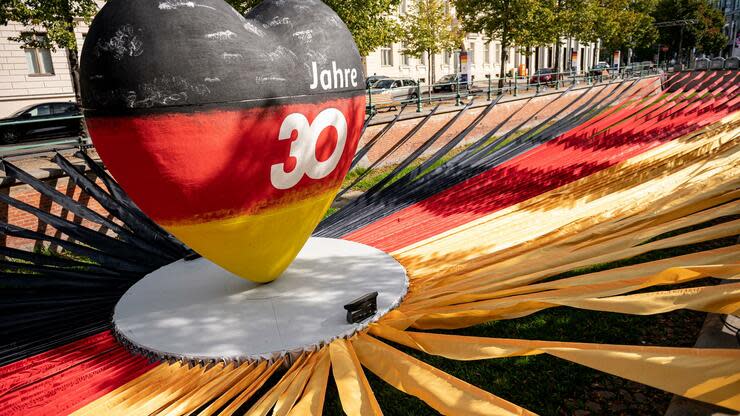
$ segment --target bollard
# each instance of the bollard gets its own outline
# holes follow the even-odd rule
[[[456,78],[456,106],[460,106],[461,104],[460,85],[460,78],[458,75]]]
[[[515,74],[514,77],[514,87],[513,96],[515,97],[517,96],[518,88],[518,84],[517,80],[518,78],[518,74]]]
[[[489,74],[488,81],[488,87],[487,96],[487,100],[490,101],[492,100],[492,93],[491,89],[492,83],[491,77]]]
[[[371,84],[368,88],[368,108],[370,112],[368,113],[371,115],[373,115],[372,93],[372,87]]]
[[[422,110],[422,104],[421,91],[421,87],[420,82],[417,82],[417,107],[417,112],[421,112]]]

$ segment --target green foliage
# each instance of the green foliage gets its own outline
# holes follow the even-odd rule
[[[72,51],[76,51],[78,47],[74,32],[75,27],[82,21],[89,23],[97,12],[98,8],[94,0],[6,0],[3,4],[0,13],[0,25],[5,25],[11,21],[19,22],[30,27],[30,31],[8,39],[18,42],[24,47],[44,47],[54,50],[58,48],[65,48]],[[38,37],[39,32],[46,35],[42,38]]]
[[[550,2],[538,0],[455,0],[455,4],[458,18],[462,21],[462,28],[468,32],[476,32],[485,34],[489,39],[501,39],[501,78],[503,78],[508,56],[508,48],[512,45],[528,47],[546,44],[552,39],[553,33],[550,29],[555,16]]]
[[[554,17],[551,32],[555,37],[552,41],[556,41],[562,37],[569,37],[578,39],[584,41],[595,41],[597,37],[595,31],[596,21],[599,16],[598,10],[600,6],[596,0],[556,0],[547,2],[553,9],[553,13]]]
[[[659,28],[660,43],[669,46],[673,52],[678,51],[679,45],[683,36],[682,46],[686,49],[695,47],[700,51],[706,53],[716,53],[726,46],[728,40],[721,30],[725,24],[722,12],[712,6],[706,0],[660,0],[653,14],[654,19],[658,22],[662,22],[689,19],[696,20],[696,23],[685,26],[681,35],[681,26]]]
[[[406,15],[402,17],[402,24],[405,46],[405,53],[412,56],[420,57],[425,53],[436,54],[448,49],[456,49],[462,46],[463,34],[453,22],[451,14],[445,10],[444,1],[440,0],[417,0]]]
[[[380,46],[386,45],[396,41],[400,33],[400,25],[392,15],[401,0],[324,0],[339,16],[344,22],[352,34],[361,56],[366,56]],[[244,13],[261,2],[261,0],[225,0],[237,10]]]
[[[654,26],[654,19],[651,14],[655,7],[656,0],[601,0],[596,13],[595,32],[596,36],[601,39],[604,46],[610,50],[645,47],[650,45],[657,39],[657,31]],[[602,9],[604,13],[597,12]]]
[[[430,64],[428,66],[429,85],[436,79],[434,72],[436,66],[434,62],[434,56],[446,50],[458,49],[462,47],[463,34],[459,28],[454,22],[452,16],[445,7],[445,2],[441,0],[416,0],[407,14],[402,17],[402,26],[404,37],[404,53],[411,56],[420,57],[426,53]]]

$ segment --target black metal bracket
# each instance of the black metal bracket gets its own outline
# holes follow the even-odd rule
[[[373,316],[377,313],[377,300],[378,292],[371,292],[343,306],[347,311],[347,317],[346,315],[347,322],[351,324],[355,323],[359,323]]]

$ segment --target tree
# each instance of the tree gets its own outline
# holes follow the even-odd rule
[[[620,50],[624,49],[633,50],[637,48],[650,46],[657,39],[657,31],[654,26],[655,22],[652,13],[655,8],[656,0],[599,0],[597,4],[597,9],[595,25],[595,33],[602,41],[602,45],[609,50]]]
[[[436,79],[435,66],[435,55],[449,49],[458,49],[462,44],[463,34],[454,23],[451,14],[445,9],[443,0],[416,0],[410,12],[402,18],[402,22],[405,42],[403,53],[418,58],[425,54],[427,55],[428,81],[429,89]]]
[[[547,7],[552,9],[552,22],[548,31],[551,42],[555,44],[555,65],[557,72],[563,72],[564,70],[561,65],[563,60],[561,56],[562,50],[561,46],[563,38],[567,38],[569,43],[568,49],[573,38],[582,41],[595,41],[594,30],[596,15],[595,4],[595,0],[553,0],[545,3]]]
[[[352,34],[356,44],[363,59],[371,52],[381,46],[393,43],[398,37],[400,33],[400,25],[394,17],[392,12],[401,0],[322,0],[335,11],[344,22]],[[251,8],[259,4],[263,0],[225,0],[241,13],[245,13]]]
[[[692,24],[664,27],[659,28],[659,35],[660,43],[669,46],[671,50],[680,55],[679,46],[690,49],[695,47],[698,51],[708,54],[719,53],[727,44],[728,40],[722,30],[725,23],[723,13],[704,0],[660,0],[653,14],[655,22],[664,22],[682,20],[695,20]]]
[[[543,21],[549,21],[541,16],[551,14],[551,9],[548,10],[547,2],[539,0],[455,0],[455,4],[458,18],[462,21],[462,28],[468,32],[484,33],[489,39],[501,39],[501,66],[499,84],[500,89],[504,84],[505,70],[508,57],[508,49],[513,45],[541,44],[546,42],[551,36],[549,31],[543,25]]]
[[[57,48],[66,48],[76,101],[80,103],[78,46],[74,30],[80,22],[89,23],[97,12],[98,7],[94,0],[5,0],[0,11],[0,25],[7,25],[11,20],[30,27],[30,31],[8,39],[21,43],[21,47],[57,49]]]
[[[555,30],[557,26],[554,24],[556,16],[552,7],[552,1],[542,0],[538,2],[536,7],[530,9],[525,21],[527,26],[515,31],[515,43],[520,49],[523,48],[527,57],[531,57],[532,49],[543,45],[550,44],[555,36]]]

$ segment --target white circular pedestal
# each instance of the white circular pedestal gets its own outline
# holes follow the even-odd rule
[[[114,327],[119,340],[136,350],[159,359],[208,362],[264,360],[315,349],[337,338],[351,336],[398,305],[407,292],[408,281],[404,268],[388,254],[366,245],[338,239],[311,238],[288,269],[275,281],[268,284],[257,284],[238,277],[203,258],[192,261],[181,260],[156,270],[131,287],[116,305],[113,318]],[[376,315],[358,324],[347,324],[344,305],[375,290],[379,293],[377,300],[378,311]]]

